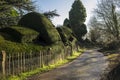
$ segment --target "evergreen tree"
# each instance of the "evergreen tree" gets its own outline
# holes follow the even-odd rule
[[[85,8],[80,0],[75,0],[69,13],[69,17],[71,29],[72,29],[78,40],[81,40],[82,36],[85,35],[87,30],[86,31],[86,26],[81,26],[85,24],[84,23],[86,18],[86,9]],[[83,27],[84,27],[84,28],[83,29]]]
[[[12,25],[16,25],[18,20],[19,20],[19,16],[21,16],[25,13],[24,12],[28,11],[32,11],[36,8],[33,6],[33,2],[30,0],[1,0],[0,3],[0,28],[3,27],[8,27]]]
[[[75,0],[72,6],[72,8],[69,13],[69,17],[71,24],[71,26],[74,26],[76,22],[78,25],[84,24],[83,23],[85,22],[86,16],[86,10],[81,1],[79,0]]]
[[[18,10],[16,11],[20,11],[18,12],[22,15],[24,11],[32,11],[36,8],[33,6],[33,4],[32,0],[3,0],[1,1],[0,2],[0,11],[3,12],[7,11],[8,10],[12,7],[16,8]]]
[[[17,23],[19,19],[18,15],[19,17],[19,15],[17,11],[13,8],[10,8],[10,9],[3,12],[0,12],[0,28],[9,27],[15,25],[17,25]]]

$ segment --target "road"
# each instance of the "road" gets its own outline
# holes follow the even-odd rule
[[[58,68],[42,74],[37,74],[28,78],[27,80],[100,80],[101,76],[104,72],[104,70],[108,67],[108,63],[109,63],[102,53],[99,52],[95,50],[88,50],[86,51],[79,57],[75,60],[65,65]]]

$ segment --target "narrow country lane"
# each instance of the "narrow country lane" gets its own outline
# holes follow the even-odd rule
[[[82,54],[82,55],[72,62],[68,64],[65,65],[53,70],[42,74],[38,74],[28,78],[27,80],[100,80],[100,78],[104,71],[108,66],[108,62],[107,60],[102,53],[98,52],[95,50],[87,50],[87,51]]]

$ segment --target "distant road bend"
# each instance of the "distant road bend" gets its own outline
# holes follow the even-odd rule
[[[87,50],[87,51],[82,54],[82,55],[72,62],[69,62],[71,63],[65,65],[58,68],[42,74],[37,74],[30,77],[25,80],[100,80],[101,76],[106,68],[108,67],[108,62],[105,58],[103,54],[95,50]]]

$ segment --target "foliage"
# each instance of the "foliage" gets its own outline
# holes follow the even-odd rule
[[[19,19],[18,15],[19,17],[19,15],[17,11],[13,8],[10,8],[10,9],[4,12],[0,12],[0,28],[9,27],[13,25],[17,25],[17,23]]]
[[[24,12],[26,13],[28,11],[33,11],[34,9],[33,2],[30,0],[1,0],[0,3],[0,28],[14,26],[12,25],[16,25],[19,19],[20,14],[21,16],[25,13]]]
[[[74,31],[76,38],[80,41],[84,40],[82,38],[87,32],[87,28],[85,24],[82,24],[82,25],[75,28],[74,27]]]
[[[56,28],[58,31],[65,46],[66,45],[71,45],[74,40],[76,40],[72,32],[72,30],[65,26],[61,26]]]
[[[17,9],[20,13],[22,15],[24,11],[33,11],[35,7],[34,8],[32,0],[4,0],[0,1],[0,11],[3,12],[7,11],[8,10],[12,7],[13,9],[13,7]]]
[[[84,24],[83,23],[80,27],[80,31],[79,35],[83,37],[87,32],[87,26]],[[78,34],[77,35],[78,37]]]
[[[3,37],[7,40],[9,40],[18,42],[27,43],[25,42],[29,43],[34,41],[32,40],[34,40],[38,37],[39,33],[35,31],[28,28],[21,27],[15,26],[16,27],[4,28],[0,29],[0,32],[3,32],[0,34],[4,36]],[[7,37],[7,35],[8,35],[8,36]],[[10,36],[10,37],[9,38],[9,36]]]
[[[113,41],[114,42],[109,42],[111,43],[105,44],[107,45],[103,47],[103,50],[117,50],[118,49],[120,45],[119,42]]]
[[[57,43],[56,42],[61,40],[60,36],[59,35],[59,34],[50,20],[48,19],[43,15],[35,12],[30,12],[32,13],[29,13],[23,16],[19,22],[18,21],[18,25],[22,25],[21,26],[33,29],[39,32],[40,34],[38,40],[40,43],[48,45],[53,43]]]
[[[66,44],[67,40],[66,37],[63,32],[61,28],[59,27],[55,28],[57,29],[59,33],[63,43]]]
[[[29,53],[32,51],[36,52],[40,52],[39,51],[44,49],[42,46],[33,44],[19,43],[8,41],[4,40],[0,40],[0,51],[5,50],[7,54],[10,53],[8,54],[16,53],[16,54],[20,52],[24,52]]]
[[[80,0],[75,0],[73,4],[72,3],[72,7],[69,13],[69,17],[71,25],[71,27],[81,26],[81,23],[82,25],[85,21],[86,15],[86,10],[84,6]]]
[[[82,38],[87,32],[86,26],[84,24],[86,16],[86,10],[81,1],[79,0],[75,0],[72,6],[72,8],[69,13],[69,17],[71,29],[72,29],[78,40],[81,40]]]
[[[98,34],[97,31],[95,29],[91,29],[89,33],[90,40],[95,43],[97,42],[97,38],[98,40],[100,36],[98,31]]]
[[[44,12],[43,14],[49,19],[50,19],[56,16],[60,16],[59,13],[58,15],[56,11],[58,10],[54,10],[52,11]]]
[[[71,28],[70,25],[69,19],[66,18],[64,21],[63,26],[67,26],[67,27]]]
[[[120,9],[119,11],[120,5],[119,7],[117,1],[119,0],[100,0],[98,4],[97,3],[97,7],[94,11],[97,17],[97,20],[99,24],[101,30],[107,34],[109,35],[105,35],[105,38],[111,38],[112,41],[114,39],[119,40],[119,35],[120,37],[119,33],[120,35],[120,29],[119,31],[120,27],[120,23],[119,25],[120,17],[119,19],[120,15],[120,12],[119,14]]]
[[[0,35],[0,40],[4,40],[4,37]]]
[[[8,34],[4,33],[0,31],[0,35],[6,40],[14,41],[12,40],[14,40],[12,36]],[[1,29],[0,28],[0,30],[1,30]]]

